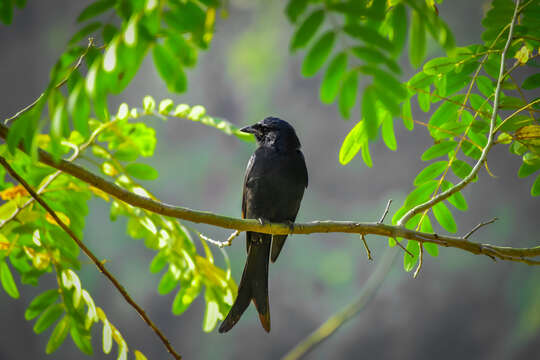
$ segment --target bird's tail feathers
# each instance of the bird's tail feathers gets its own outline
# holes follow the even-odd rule
[[[248,250],[248,255],[240,283],[237,297],[229,313],[219,328],[220,333],[229,331],[238,321],[249,305],[252,299],[258,312],[261,324],[266,331],[270,332],[270,317],[268,293],[268,270],[270,250],[271,243],[269,235],[247,232]]]

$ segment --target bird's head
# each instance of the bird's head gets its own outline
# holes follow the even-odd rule
[[[255,135],[257,142],[260,146],[274,146],[281,150],[294,150],[300,148],[300,142],[293,127],[287,122],[281,119],[274,117],[268,117],[263,120],[253,125],[244,127],[240,131],[253,134]]]

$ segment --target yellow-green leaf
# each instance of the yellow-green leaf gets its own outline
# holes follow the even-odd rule
[[[8,265],[5,261],[0,261],[0,279],[3,287],[7,294],[13,298],[19,298],[20,295],[12,274],[10,269]]]

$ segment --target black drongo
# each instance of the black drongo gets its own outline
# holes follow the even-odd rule
[[[254,134],[256,138],[258,146],[248,163],[243,186],[242,211],[242,218],[257,219],[262,222],[278,222],[291,224],[295,221],[305,189],[308,184],[308,176],[304,158],[300,148],[300,143],[293,127],[285,121],[274,117],[268,117],[256,124],[241,129],[241,131]],[[288,235],[274,235],[252,232],[246,232],[247,259],[239,286],[238,295],[228,315],[219,328],[219,332],[227,332],[235,325],[252,299],[258,312],[262,326],[268,333],[270,329],[270,318],[268,292],[268,274],[269,258],[274,262],[277,258]]]

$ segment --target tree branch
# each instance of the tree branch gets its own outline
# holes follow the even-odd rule
[[[495,257],[504,260],[523,262],[532,265],[540,265],[540,262],[529,258],[540,256],[540,246],[529,248],[519,248],[503,247],[487,244],[481,244],[467,241],[460,237],[445,236],[432,233],[425,233],[408,229],[402,226],[397,226],[375,223],[367,223],[348,221],[316,221],[309,223],[295,223],[293,229],[287,224],[277,223],[269,223],[261,224],[255,219],[243,219],[214,214],[209,212],[202,211],[171,205],[147,198],[128,191],[94,174],[75,164],[62,160],[56,162],[50,154],[39,148],[38,155],[39,161],[73,176],[132,206],[144,209],[151,212],[196,223],[202,223],[228,229],[243,231],[251,231],[272,234],[342,233],[371,234],[394,238],[400,238],[422,242],[429,242],[448,247],[458,248],[471,253]],[[5,139],[8,133],[8,128],[0,123],[0,137]]]
[[[147,324],[158,336],[172,356],[178,360],[182,358],[174,349],[168,340],[146,314],[144,310],[134,301],[124,288],[112,274],[108,271],[104,265],[86,246],[64,222],[57,216],[55,212],[9,164],[4,157],[0,156],[0,163],[12,177],[18,181],[28,192],[32,197],[36,201],[47,211],[56,222],[75,242],[82,251],[89,257],[99,270],[102,273],[107,277],[124,298],[128,304],[132,306]]]

